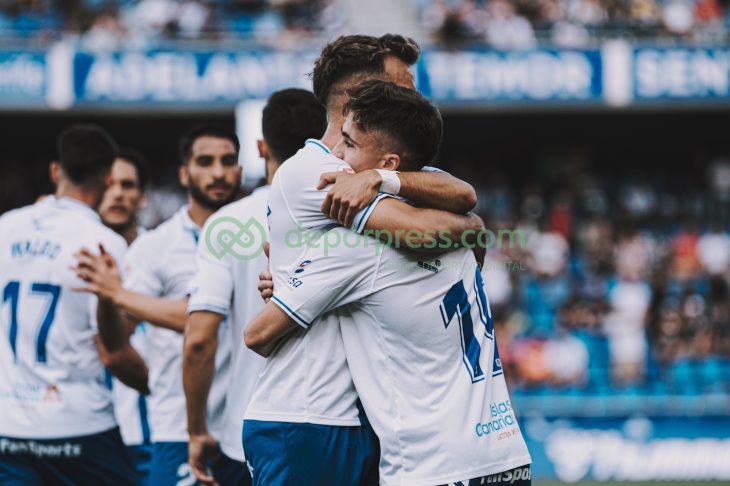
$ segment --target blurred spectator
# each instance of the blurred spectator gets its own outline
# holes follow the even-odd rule
[[[559,233],[546,231],[533,234],[530,239],[528,244],[531,254],[531,260],[530,264],[532,269],[537,275],[545,277],[554,277],[564,270],[567,262],[568,252],[569,248],[564,236]]]
[[[547,341],[543,349],[546,359],[546,364],[550,374],[550,380],[555,386],[576,385],[581,384],[585,382],[587,374],[589,359],[588,350],[585,344],[579,339],[563,328],[559,328],[556,336]]]
[[[112,49],[130,45],[141,46],[169,39],[212,39],[250,37],[262,41],[277,40],[285,43],[320,36],[336,18],[332,0],[89,0],[52,1],[45,0],[4,0],[0,5],[0,35],[22,36],[42,40],[50,40],[79,35],[86,49]],[[326,21],[320,18],[326,14]]]
[[[668,0],[663,11],[663,22],[665,27],[671,34],[682,35],[686,35],[690,34],[695,22],[692,5],[689,0]]]
[[[730,270],[730,238],[724,233],[719,225],[716,225],[711,232],[707,233],[701,237],[697,245],[697,251],[700,262],[709,275],[714,276],[721,276],[727,274]]]
[[[639,381],[644,376],[647,354],[647,346],[645,334],[645,323],[646,315],[651,299],[651,289],[647,284],[638,281],[620,280],[609,293],[609,299],[611,310],[604,320],[604,332],[609,339],[609,346],[611,362],[612,375],[616,383],[625,384]]]
[[[588,47],[602,40],[623,36],[652,40],[676,37],[701,40],[726,39],[727,27],[723,22],[727,15],[727,2],[715,0],[521,0],[419,0],[422,27],[432,33],[437,41],[450,45],[475,41],[475,37],[485,33],[488,44],[500,48],[524,48],[533,46],[537,40],[568,48]]]
[[[503,0],[493,0],[487,8],[486,29],[486,40],[494,47],[504,49],[525,49],[535,46],[536,41],[532,26],[527,19],[518,14],[513,4]]]

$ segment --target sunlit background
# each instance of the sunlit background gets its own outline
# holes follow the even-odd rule
[[[152,164],[152,186],[141,222],[151,228],[170,215],[185,201],[176,181],[176,138],[191,125],[204,120],[235,126],[243,141],[241,161],[246,170],[246,192],[262,182],[263,168],[255,150],[262,101],[274,90],[292,86],[309,87],[308,74],[322,44],[344,33],[401,33],[417,38],[424,50],[416,69],[419,89],[443,109],[446,134],[437,165],[472,183],[480,196],[477,210],[493,233],[506,229],[525,238],[494,241],[484,272],[513,401],[533,456],[535,482],[621,481],[662,482],[730,481],[730,46],[730,2],[726,0],[339,0],[64,0],[1,0],[0,5],[0,213],[31,202],[51,189],[46,166],[55,156],[55,137],[63,126],[89,120],[107,128],[120,143],[142,151]]]

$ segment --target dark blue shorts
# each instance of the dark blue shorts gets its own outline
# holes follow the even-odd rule
[[[141,486],[150,486],[150,480],[151,460],[152,452],[152,444],[141,444],[140,445],[130,446],[126,446],[127,451],[138,477]]]
[[[243,446],[247,461],[252,471],[254,486],[369,486],[378,484],[379,443],[370,425],[354,426],[332,426],[312,424],[245,420],[243,430]]]
[[[87,436],[58,439],[25,439],[0,437],[0,485],[7,486],[111,485],[139,485],[138,479],[118,430],[115,428],[108,431]]]
[[[186,486],[198,484],[188,462],[188,442],[158,442],[153,444],[151,475],[149,484],[153,486]],[[221,486],[250,486],[250,473],[244,464],[229,458],[219,451],[219,460],[214,464],[210,464],[210,472]]]

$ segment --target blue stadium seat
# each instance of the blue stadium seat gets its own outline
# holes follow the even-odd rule
[[[700,391],[697,383],[696,362],[690,359],[681,359],[669,366],[669,378],[673,392],[685,395],[696,395]]]

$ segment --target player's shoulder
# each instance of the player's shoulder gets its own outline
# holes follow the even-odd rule
[[[281,180],[285,178],[294,181],[303,175],[315,173],[319,178],[319,173],[316,169],[320,169],[323,171],[331,171],[349,167],[345,162],[333,155],[328,147],[318,140],[312,139],[308,139],[303,147],[296,153],[281,165],[276,174],[274,180]]]
[[[162,248],[163,245],[169,242],[174,229],[173,216],[153,229],[146,231],[138,236],[132,243],[129,248],[129,258],[138,258],[143,255],[147,255],[152,256],[158,253],[158,257],[164,255]]]
[[[21,221],[25,219],[36,210],[35,204],[30,205],[10,210],[0,215],[0,225],[11,225],[17,221]]]
[[[207,227],[210,223],[222,217],[232,217],[237,218],[247,216],[260,210],[261,207],[265,207],[268,199],[269,186],[264,186],[257,189],[248,196],[226,205],[219,209],[208,218],[206,222]]]
[[[92,221],[89,229],[94,232],[96,237],[110,250],[123,252],[126,250],[127,246],[126,240],[121,236],[100,222]]]

